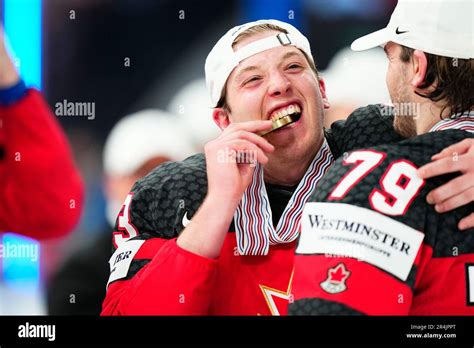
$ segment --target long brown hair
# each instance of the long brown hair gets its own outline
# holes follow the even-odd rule
[[[429,99],[434,102],[442,101],[442,106],[441,115],[447,108],[453,118],[458,116],[473,109],[474,105],[474,59],[461,59],[446,57],[425,53],[427,60],[427,69],[425,78],[419,89],[427,89],[433,85],[434,90],[424,94],[416,92],[419,96]],[[410,61],[413,55],[414,49],[402,46],[400,58],[405,63]]]

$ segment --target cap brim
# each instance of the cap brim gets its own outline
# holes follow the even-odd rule
[[[379,30],[372,33],[359,38],[354,41],[351,45],[351,49],[354,51],[361,51],[384,45],[390,40],[389,30],[386,28]]]

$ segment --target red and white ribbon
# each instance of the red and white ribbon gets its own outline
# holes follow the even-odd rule
[[[273,226],[272,213],[264,181],[264,173],[263,168],[259,163],[255,168],[252,181],[246,190],[234,215],[238,251],[240,255],[267,255],[270,245],[289,243],[296,239],[300,230],[301,216],[304,205],[320,180],[332,164],[334,159],[325,139],[323,144],[311,163],[288,203],[280,219],[276,228]]]
[[[474,132],[474,111],[469,112],[456,117],[442,120],[437,123],[431,128],[429,132],[444,130],[451,129],[455,129],[464,130],[470,132]]]

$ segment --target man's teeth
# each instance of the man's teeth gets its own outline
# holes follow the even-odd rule
[[[301,109],[298,104],[293,104],[278,110],[272,113],[271,118],[272,121],[275,121],[283,117],[293,114],[297,113],[301,113]]]

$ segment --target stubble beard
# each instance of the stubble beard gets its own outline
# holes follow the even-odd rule
[[[405,138],[415,137],[417,134],[415,116],[417,115],[409,114],[410,115],[396,114],[402,110],[404,109],[399,106],[403,103],[411,103],[410,93],[406,87],[407,84],[402,81],[400,81],[397,89],[394,94],[390,93],[393,104],[400,107],[395,107],[394,127],[395,131]]]

